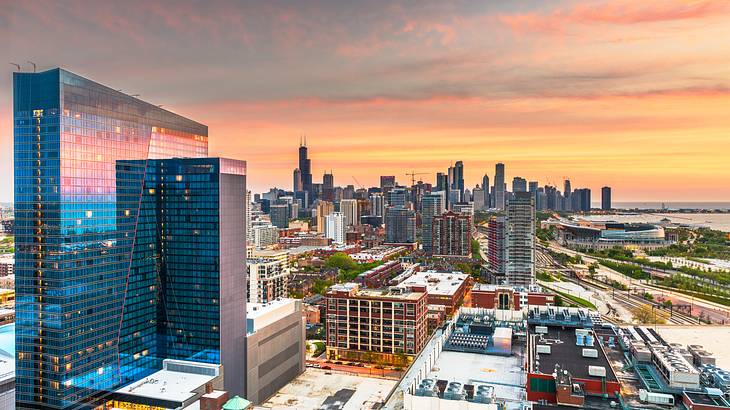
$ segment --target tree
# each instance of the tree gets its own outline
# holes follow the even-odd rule
[[[595,263],[591,263],[588,268],[589,275],[593,278],[597,272],[598,264],[594,262]]]
[[[667,316],[666,312],[657,309],[653,309],[650,305],[643,305],[632,310],[633,319],[637,322],[641,324],[665,324],[667,320]]]
[[[326,268],[335,268],[345,270],[350,270],[355,268],[356,262],[348,255],[342,252],[337,252],[328,258],[325,264]]]

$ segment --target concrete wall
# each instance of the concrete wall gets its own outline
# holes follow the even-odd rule
[[[226,174],[220,173],[220,274],[220,327],[221,361],[224,374],[225,388],[230,394],[245,397],[246,295],[246,244],[245,217],[246,177],[242,175]]]
[[[263,402],[305,370],[305,323],[301,309],[301,302],[297,301],[297,308],[294,312],[283,317],[279,320],[260,329],[247,337],[246,362],[246,398],[253,403],[257,404]]]

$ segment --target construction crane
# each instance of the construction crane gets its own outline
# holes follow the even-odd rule
[[[415,171],[411,171],[409,174],[407,171],[406,175],[409,176],[411,176],[412,181],[412,185],[410,186],[414,186],[416,181],[415,178],[416,175],[425,175],[429,173],[416,173]]]
[[[352,176],[353,179],[356,183],[361,189],[365,189],[365,187],[354,177],[356,176]]]

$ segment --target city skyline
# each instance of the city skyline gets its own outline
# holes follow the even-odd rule
[[[302,134],[307,134],[314,180],[332,168],[337,186],[354,183],[353,176],[367,186],[376,185],[379,175],[395,175],[402,184],[410,171],[433,173],[423,179],[428,182],[458,159],[464,162],[464,183],[470,190],[486,173],[493,177],[494,163],[505,163],[508,182],[515,176],[560,186],[564,175],[597,193],[604,184],[613,188],[613,201],[730,201],[727,131],[730,127],[730,75],[725,69],[730,53],[730,3],[708,1],[598,2],[521,2],[499,4],[429,3],[415,9],[394,2],[382,5],[309,3],[305,5],[212,3],[204,8],[192,5],[44,3],[7,5],[0,16],[3,56],[31,71],[30,59],[40,71],[58,66],[132,94],[210,126],[210,154],[248,160],[252,191],[261,192],[272,186],[288,187],[297,155],[294,148]],[[7,65],[0,78],[0,173],[12,176],[11,66]],[[12,183],[0,184],[0,202],[12,202]]]

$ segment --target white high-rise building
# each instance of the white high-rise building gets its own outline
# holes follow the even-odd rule
[[[485,197],[483,189],[478,186],[473,189],[472,193],[473,197],[473,205],[475,210],[483,210],[487,208],[485,205]]]
[[[253,243],[255,247],[259,249],[264,248],[268,246],[277,244],[279,236],[278,228],[270,224],[266,224],[264,225],[259,225],[252,227],[253,235]]]
[[[535,283],[535,213],[534,196],[528,192],[515,192],[507,205],[506,213],[507,213],[505,230],[506,242],[506,277],[508,285],[530,285]]]
[[[247,301],[251,303],[269,303],[279,298],[284,298],[288,296],[288,285],[290,273],[289,256],[289,251],[273,250],[275,251],[254,251],[252,257],[247,259],[247,272],[248,284]]]
[[[359,220],[358,201],[355,199],[343,199],[340,203],[340,212],[344,215],[345,221],[345,226],[354,226],[359,224]]]
[[[384,215],[384,198],[382,193],[374,193],[369,196],[371,211],[371,215],[383,217]]]
[[[345,230],[346,226],[344,214],[341,212],[333,212],[333,213],[325,217],[326,223],[326,237],[331,238],[334,243],[340,244],[345,243]]]

